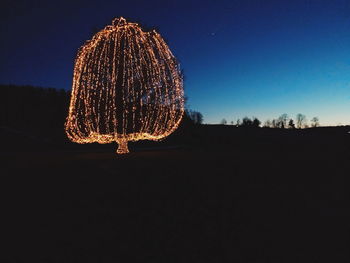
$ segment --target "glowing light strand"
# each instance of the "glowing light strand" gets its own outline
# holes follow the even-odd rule
[[[128,153],[127,145],[128,141],[134,141],[146,139],[151,140],[161,140],[170,134],[178,127],[184,112],[184,102],[183,81],[179,65],[162,37],[156,31],[144,32],[138,24],[128,22],[122,17],[113,20],[112,25],[107,26],[79,49],[75,63],[70,106],[65,128],[68,138],[74,142],[81,143],[90,143],[94,142],[103,143],[117,142],[119,146],[116,153]]]

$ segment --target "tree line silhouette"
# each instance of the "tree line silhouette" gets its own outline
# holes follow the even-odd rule
[[[298,128],[298,129],[311,127],[315,128],[320,126],[320,122],[318,117],[314,117],[310,120],[309,124],[306,117],[304,114],[298,113],[294,119],[289,117],[288,114],[284,113],[277,118],[270,120],[271,119],[266,120],[263,124],[258,118],[254,117],[250,118],[246,117],[239,119],[235,122],[231,120],[231,124],[237,127],[256,128],[268,128],[293,129]],[[224,125],[228,124],[227,123],[226,119],[222,119],[220,124]]]
[[[54,131],[54,130],[63,129],[65,120],[67,114],[70,96],[70,92],[62,89],[58,90],[53,88],[43,88],[30,86],[0,85],[1,96],[0,109],[1,114],[0,121],[0,126],[9,127],[24,131],[37,132],[41,134]]]
[[[0,99],[0,128],[13,129],[17,132],[32,134],[44,137],[58,137],[66,139],[64,129],[64,125],[68,112],[71,91],[62,89],[36,87],[32,86],[4,85],[0,85],[1,96]],[[200,112],[187,109],[185,112],[180,130],[189,129],[203,123],[203,117]]]
[[[0,127],[12,128],[25,133],[37,134],[38,136],[55,137],[65,138],[64,129],[64,124],[67,116],[71,90],[38,87],[30,86],[4,85],[0,85],[1,92],[0,105]],[[320,126],[320,122],[318,117],[314,117],[308,122],[306,116],[300,113],[296,115],[294,119],[290,117],[285,113],[276,118],[267,120],[263,123],[256,117],[251,118],[247,117],[230,122],[231,126],[249,128],[267,128],[290,129],[297,129]],[[187,109],[177,133],[181,136],[186,136],[198,126],[203,124],[203,115],[198,111]],[[222,119],[220,124],[227,125],[226,119]]]

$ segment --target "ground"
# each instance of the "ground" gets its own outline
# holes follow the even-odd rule
[[[5,242],[0,257],[1,262],[214,262],[349,262],[349,250],[348,183],[350,152],[350,135],[344,131],[316,133],[289,133],[256,131],[232,132],[231,136],[220,135],[219,128],[208,127],[208,131],[195,132],[196,144],[169,147],[161,143],[157,146],[138,148],[135,142],[131,154],[119,156],[114,153],[116,146],[63,148],[27,149],[1,152],[2,172],[0,181],[2,197],[1,213],[2,221],[1,239]]]

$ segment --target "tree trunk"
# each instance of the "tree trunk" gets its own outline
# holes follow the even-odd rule
[[[129,153],[128,145],[128,141],[126,140],[120,139],[122,140],[118,140],[117,142],[118,146],[116,153],[117,151],[117,154],[125,154]]]

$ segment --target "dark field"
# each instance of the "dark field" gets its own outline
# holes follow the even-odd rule
[[[120,157],[115,154],[115,145],[36,145],[36,141],[17,138],[18,143],[11,143],[11,135],[6,134],[1,153],[1,213],[2,221],[1,240],[6,243],[1,247],[0,262],[220,262],[350,262],[348,182],[350,153],[350,127],[308,129],[291,131],[266,129],[247,130],[221,126],[203,126],[195,130],[180,143],[172,137],[161,143],[135,143],[130,146],[132,153]]]

